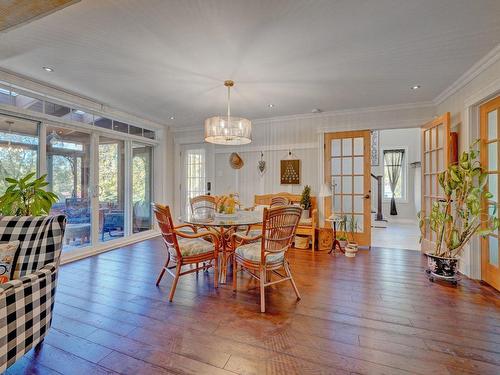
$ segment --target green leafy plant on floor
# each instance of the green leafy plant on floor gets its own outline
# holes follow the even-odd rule
[[[336,238],[340,241],[346,241],[348,240],[347,235],[347,216],[345,215],[344,214],[341,218],[341,219],[338,224],[338,228],[339,234]]]
[[[422,216],[422,212],[418,213],[419,224],[422,235],[421,241],[427,227],[436,234],[437,240],[433,255],[449,258],[459,257],[464,246],[474,235],[487,236],[499,228],[499,220],[496,216],[496,203],[493,202],[485,208],[484,202],[488,202],[493,196],[488,190],[488,174],[484,172],[478,159],[479,155],[477,148],[478,140],[470,146],[468,151],[462,152],[458,163],[450,165],[447,169],[438,175],[438,181],[445,194],[446,199],[434,202],[427,217]]]
[[[301,207],[305,210],[309,210],[311,207],[311,198],[310,196],[311,192],[311,188],[309,185],[305,185],[301,195],[301,199],[300,203]]]
[[[350,241],[351,243],[355,243],[355,234],[358,230],[358,222],[354,215],[351,215],[351,217],[347,218],[347,233],[349,233],[348,237],[348,241],[350,236]]]
[[[46,181],[46,175],[35,178],[36,173],[30,173],[20,179],[8,178],[4,180],[9,184],[5,192],[0,198],[0,214],[8,216],[34,216],[47,215],[54,203],[58,201],[57,195],[44,189],[48,184]]]

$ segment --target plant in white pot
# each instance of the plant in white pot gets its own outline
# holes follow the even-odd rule
[[[339,242],[342,249],[346,249],[345,248],[348,243],[347,232],[347,216],[343,215],[340,220],[339,223],[339,234],[337,238]]]
[[[358,250],[358,245],[356,241],[355,240],[355,234],[358,230],[358,224],[357,220],[353,215],[347,219],[347,227],[349,235],[347,236],[348,238],[348,243],[345,248],[345,256],[348,257],[355,257]]]
[[[310,217],[310,211],[312,203],[311,202],[311,195],[310,197],[311,192],[311,188],[309,185],[305,185],[305,186],[302,192],[301,197],[300,205],[303,209],[302,214],[302,219],[306,219]]]
[[[444,193],[445,199],[434,202],[427,217],[423,217],[421,211],[418,215],[420,229],[423,235],[427,227],[436,234],[435,248],[431,251],[426,253],[428,261],[428,273],[432,282],[434,277],[451,281],[455,284],[458,280],[457,274],[459,260],[464,247],[474,235],[486,236],[499,228],[499,220],[496,216],[496,204],[492,205],[490,210],[484,208],[486,202],[494,196],[488,190],[488,174],[484,173],[479,160],[479,152],[476,148],[478,143],[477,141],[470,146],[468,151],[462,152],[458,163],[450,165],[447,169],[438,175],[438,181]]]

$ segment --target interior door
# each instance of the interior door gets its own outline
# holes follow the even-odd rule
[[[444,170],[448,165],[450,161],[450,112],[436,118],[422,126],[422,189],[421,211],[423,216],[428,215],[434,202],[445,199],[444,192],[438,182],[438,174]],[[436,235],[427,225],[423,230],[423,235],[421,245],[422,252],[426,252],[434,249],[436,240]]]
[[[329,133],[325,133],[325,182],[335,188],[333,207],[331,197],[325,198],[325,219],[329,217],[333,212],[338,215],[346,215],[349,219],[353,217],[357,224],[358,228],[354,238],[360,246],[371,246],[371,200],[370,167],[370,131],[365,129],[360,131],[352,131]]]
[[[480,106],[480,126],[481,148],[481,162],[484,169],[488,174],[488,186],[489,190],[493,195],[492,199],[483,202],[483,208],[491,213],[496,211],[498,216],[499,204],[498,205],[500,192],[498,182],[499,178],[500,126],[500,96]],[[499,260],[500,256],[499,243],[499,230],[481,240],[481,261],[482,267],[481,272],[483,280],[500,291],[500,271]]]

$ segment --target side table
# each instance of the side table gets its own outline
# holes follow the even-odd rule
[[[330,217],[325,220],[332,223],[332,229],[333,237],[332,246],[328,254],[332,253],[337,254],[336,248],[337,249],[338,248],[342,254],[344,251],[340,245],[340,243],[336,237],[337,227],[336,229],[337,223],[341,223],[342,219],[340,217],[336,216],[332,216]]]

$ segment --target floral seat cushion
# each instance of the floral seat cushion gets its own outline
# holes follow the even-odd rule
[[[212,243],[200,238],[191,239],[183,238],[178,238],[178,242],[181,253],[183,257],[201,254],[215,251],[214,250],[214,246]]]
[[[255,262],[260,262],[261,258],[261,242],[251,242],[253,243],[246,244],[241,246],[236,249],[236,253],[240,256],[247,260]],[[268,263],[274,263],[280,261],[284,258],[284,252],[280,252],[282,253],[270,254],[266,258]]]

